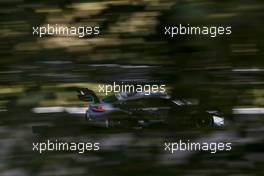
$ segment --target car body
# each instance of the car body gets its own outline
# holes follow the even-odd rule
[[[95,93],[91,90],[84,88],[78,90],[79,94],[78,96],[80,100],[87,101],[88,105],[85,115],[86,119],[90,121],[90,122],[101,121],[105,122],[105,126],[109,127],[118,126],[125,126],[129,125],[135,127],[144,127],[151,126],[159,124],[175,124],[180,126],[188,124],[192,124],[191,120],[195,126],[199,127],[204,126],[224,126],[224,118],[220,117],[216,111],[205,111],[200,109],[193,103],[189,101],[183,100],[176,100],[171,98],[168,94],[159,92],[152,92],[148,93],[142,92],[132,92],[134,93],[121,92],[108,96],[100,100]]]

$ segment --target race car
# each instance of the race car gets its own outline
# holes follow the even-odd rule
[[[120,92],[106,97],[102,99],[99,99],[95,92],[86,88],[82,88],[78,90],[78,95],[79,99],[87,102],[88,106],[85,115],[86,119],[91,122],[99,121],[104,122],[106,127],[113,127],[118,126],[123,127],[128,125],[135,127],[146,127],[155,125],[159,124],[176,125],[180,126],[190,124],[197,127],[210,126],[224,126],[224,118],[220,117],[217,111],[205,111],[201,110],[193,103],[189,101],[183,100],[172,99],[167,93],[157,92],[152,92],[148,93],[142,92]]]

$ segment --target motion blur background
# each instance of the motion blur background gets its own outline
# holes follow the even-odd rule
[[[263,175],[263,155],[264,93],[264,63],[263,58],[264,36],[263,30],[264,2],[259,0],[231,0],[227,1],[205,0],[124,0],[104,1],[58,0],[54,1],[32,0],[0,0],[0,122],[0,176],[25,175],[138,175],[146,176],[165,175]],[[87,106],[78,100],[73,88],[86,87],[96,90],[98,84],[110,83],[114,81],[135,82],[143,83],[148,82],[165,83],[174,98],[195,99],[204,110],[216,109],[222,112],[227,119],[232,119],[232,125],[219,129],[190,129],[184,126],[173,129],[112,129],[96,128],[82,123],[83,116],[74,116]],[[32,141],[36,141],[40,138],[32,133],[32,126],[44,123],[53,126],[46,134],[47,138],[76,141],[81,140],[85,141],[94,140],[103,143],[102,151],[95,153],[78,154],[71,152],[49,152],[41,155],[32,151]],[[193,152],[180,152],[172,156],[163,152],[163,142],[168,141],[176,141],[180,139],[189,139],[195,141],[233,141],[233,148],[231,152],[221,152],[216,154]],[[180,23],[196,26],[232,26],[232,35],[213,38],[202,36],[183,36],[172,39],[164,36],[164,25],[176,25]],[[32,35],[32,27],[48,24],[61,24],[67,26],[100,26],[101,32],[99,37],[82,37],[48,36],[41,38]],[[32,110],[37,107],[49,107],[53,109],[40,114]],[[51,111],[59,107],[61,112]]]

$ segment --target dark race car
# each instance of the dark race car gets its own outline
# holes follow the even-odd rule
[[[98,98],[94,91],[84,88],[78,90],[79,94],[78,96],[80,100],[87,101],[88,103],[88,107],[85,114],[86,119],[91,122],[104,122],[106,127],[114,127],[118,126],[122,127],[126,126],[139,127],[144,127],[151,126],[159,124],[164,124],[178,126],[183,126],[193,124],[191,125],[197,127],[212,126],[224,126],[224,118],[219,116],[218,112],[214,111],[206,111],[199,109],[199,107],[189,101],[183,100],[175,100],[165,93],[157,92],[152,92],[148,93],[142,92],[129,93],[121,92],[115,94],[101,99]]]

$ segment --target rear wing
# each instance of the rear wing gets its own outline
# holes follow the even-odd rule
[[[99,98],[97,96],[94,91],[91,90],[86,88],[81,88],[76,91],[80,94],[78,94],[78,98],[83,101],[98,103],[100,102]]]

